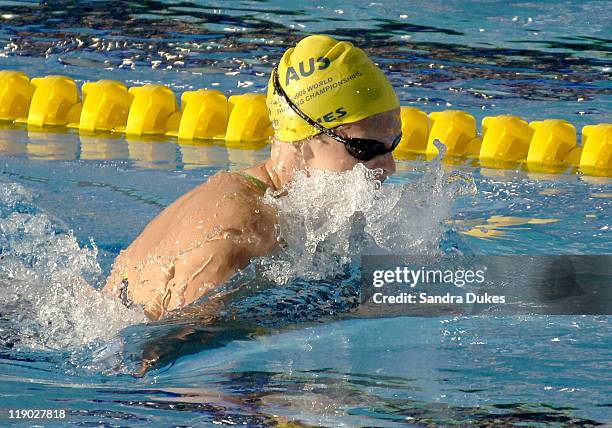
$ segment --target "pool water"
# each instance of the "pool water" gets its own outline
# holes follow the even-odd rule
[[[612,251],[612,180],[571,174],[548,175],[399,160],[397,173],[379,190],[370,188],[359,169],[342,176],[303,178],[288,196],[271,202],[289,218],[284,229],[293,240],[284,253],[259,260],[230,281],[227,287],[248,290],[228,303],[233,316],[207,326],[199,310],[175,320],[146,324],[141,311],[127,308],[99,292],[115,258],[164,207],[220,170],[246,168],[267,158],[267,146],[228,147],[218,142],[180,143],[167,138],[127,139],[121,135],[84,136],[58,128],[43,133],[8,124],[0,129],[0,330],[0,425],[23,426],[286,426],[291,423],[309,426],[593,426],[611,423],[610,316],[504,316],[359,318],[353,315],[357,260],[366,249],[359,225],[389,251],[460,252],[472,254],[608,254]],[[306,34],[320,32],[349,39],[366,50],[391,78],[402,104],[416,106],[428,112],[454,108],[468,111],[479,120],[488,115],[514,113],[528,120],[562,118],[578,127],[610,121],[610,12],[605,1],[504,3],[492,1],[365,2],[301,2],[298,6],[281,1],[226,2],[188,1],[57,3],[0,1],[0,69],[19,69],[33,76],[65,73],[80,82],[112,77],[133,86],[151,82],[166,84],[177,92],[203,87],[219,89],[228,94],[264,91],[271,68],[286,48]],[[9,420],[10,409],[65,409],[66,419]],[[334,218],[325,218],[305,201],[314,199],[337,210]],[[142,371],[142,358],[159,359],[147,372]],[[308,243],[317,247],[316,257],[304,249]],[[448,185],[453,173],[463,178]]]

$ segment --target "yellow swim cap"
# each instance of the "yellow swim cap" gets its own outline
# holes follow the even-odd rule
[[[399,102],[391,84],[383,73],[367,56],[364,51],[347,42],[340,42],[328,36],[322,35],[313,35],[302,39],[295,47],[287,50],[279,63],[277,70],[280,84],[293,103],[308,116],[328,128],[358,121],[373,115],[394,109],[399,107]],[[275,135],[280,141],[291,142],[301,140],[315,135],[320,132],[297,115],[280,95],[274,93],[274,86],[271,78],[268,84],[267,104]]]

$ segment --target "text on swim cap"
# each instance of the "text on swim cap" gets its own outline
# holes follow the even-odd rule
[[[340,87],[341,86],[362,75],[361,71],[357,71],[350,75],[336,81],[331,76],[314,84],[310,85],[305,89],[298,91],[292,98],[295,104],[299,106],[329,91]]]
[[[341,118],[347,115],[348,114],[344,107],[340,107],[333,111],[328,113],[316,119],[318,123],[320,123],[324,121],[327,122],[332,122]]]
[[[288,86],[292,79],[298,81],[302,78],[307,77],[313,74],[315,70],[315,62],[315,58],[312,57],[307,59],[308,65],[308,70],[305,69],[304,61],[299,61],[298,67],[299,75],[293,66],[288,67],[286,71],[285,82],[285,86]],[[329,67],[331,62],[328,58],[324,57],[319,57],[316,61],[319,64],[317,68],[319,70],[323,70]]]

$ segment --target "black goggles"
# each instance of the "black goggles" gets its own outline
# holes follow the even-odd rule
[[[319,123],[308,116],[293,103],[280,84],[278,76],[277,66],[272,70],[272,78],[274,93],[281,95],[294,112],[310,125],[331,138],[344,144],[347,150],[352,156],[361,161],[368,161],[380,155],[392,152],[396,149],[400,142],[402,137],[401,133],[396,137],[389,148],[386,143],[377,140],[361,138],[346,138],[337,134],[330,129],[323,126]]]

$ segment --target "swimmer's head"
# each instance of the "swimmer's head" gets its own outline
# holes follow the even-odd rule
[[[352,168],[356,163],[361,162],[372,168],[383,168],[387,174],[394,172],[394,164],[390,152],[401,131],[398,99],[390,83],[384,74],[367,56],[364,51],[347,42],[341,42],[325,35],[315,35],[304,38],[293,48],[287,50],[272,74],[268,86],[267,103],[276,141],[286,143],[309,142],[301,145],[305,160],[311,167],[338,171]],[[354,144],[347,144],[346,138],[358,138],[376,141],[364,141],[354,140]],[[326,129],[333,129],[332,133],[325,133]]]
[[[303,39],[293,48],[287,49],[277,66],[278,80],[282,88],[296,106],[309,117],[327,128],[334,128],[341,125],[355,122],[377,114],[399,108],[399,102],[391,84],[381,70],[368,57],[364,51],[347,42],[339,41],[324,35],[313,35]],[[274,75],[272,75],[268,87],[267,102],[275,137],[279,140],[286,142],[300,141],[318,134],[322,131],[309,124],[293,110],[279,93],[274,92]]]

